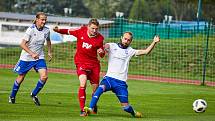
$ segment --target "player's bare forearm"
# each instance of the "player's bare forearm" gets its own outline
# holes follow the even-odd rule
[[[49,61],[53,60],[52,59],[52,52],[51,41],[49,41],[51,40],[47,41],[48,53]]]
[[[104,46],[104,50],[107,54],[108,53],[110,46],[110,45],[106,43]]]
[[[50,52],[50,54],[52,49],[51,45],[51,41],[49,41],[51,40],[47,41],[48,52]]]
[[[104,49],[100,48],[97,50],[97,52],[102,59],[105,55],[105,53]]]
[[[54,27],[53,31],[54,31],[61,34],[68,34],[68,29],[60,29],[56,26],[57,27]]]
[[[23,39],[20,45],[21,48],[31,55],[34,59],[38,59],[39,58],[38,54],[35,53],[30,50],[26,44],[27,44],[27,41]]]
[[[139,50],[137,51],[136,55],[140,55],[149,54],[155,46],[160,40],[159,36],[155,36],[152,43],[145,49]]]

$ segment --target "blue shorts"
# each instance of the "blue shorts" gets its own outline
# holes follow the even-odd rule
[[[128,87],[125,81],[122,81],[111,77],[105,76],[101,82],[100,81],[100,85],[105,85],[105,91],[110,91],[110,90],[114,93],[115,93],[121,103],[128,103],[128,91],[127,89]]]
[[[32,61],[25,61],[19,60],[15,67],[14,67],[13,71],[19,74],[19,75],[24,74],[25,74],[30,70],[32,69],[30,68],[34,68],[34,69],[37,73],[39,69],[47,69],[46,63],[44,59],[38,59],[40,60]]]

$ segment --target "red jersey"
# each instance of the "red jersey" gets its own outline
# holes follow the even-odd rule
[[[97,57],[97,49],[102,48],[103,48],[103,42],[104,38],[99,32],[97,36],[93,37],[89,37],[87,33],[87,27],[85,26],[83,26],[77,29],[74,29],[68,30],[68,33],[71,35],[75,36],[77,39],[77,48],[74,60],[75,60],[75,64],[99,64],[99,61]]]

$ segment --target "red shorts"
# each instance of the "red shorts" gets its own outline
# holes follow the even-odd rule
[[[87,64],[77,64],[76,67],[77,75],[80,76],[82,74],[86,75],[88,80],[90,80],[90,83],[93,84],[99,84],[100,74],[100,64],[93,64],[95,65]]]

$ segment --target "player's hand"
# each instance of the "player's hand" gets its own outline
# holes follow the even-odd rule
[[[104,50],[101,48],[100,48],[96,51],[99,53],[104,53]]]
[[[108,52],[110,47],[110,45],[106,43],[104,46],[105,53],[106,52]]]
[[[35,53],[34,53],[30,55],[33,57],[31,58],[35,58],[33,59],[37,60],[39,59],[39,55]]]
[[[52,53],[48,53],[48,57],[49,57],[48,61],[50,62],[52,59]]]
[[[156,43],[160,42],[160,37],[157,35],[155,35],[153,41]]]
[[[103,58],[105,54],[104,49],[100,48],[97,50],[97,52],[101,58]]]
[[[53,29],[53,31],[58,32],[59,30],[58,26],[55,26]]]

